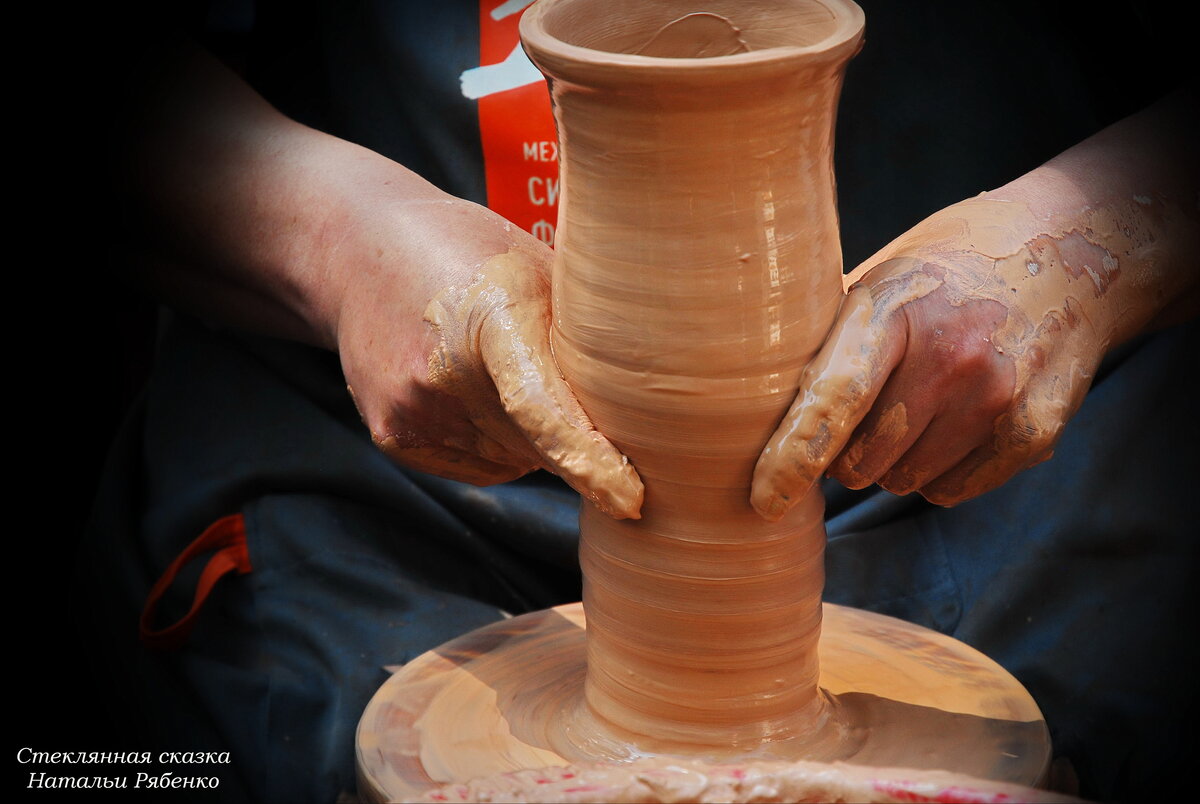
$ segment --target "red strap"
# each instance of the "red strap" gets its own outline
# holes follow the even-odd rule
[[[170,564],[150,591],[139,624],[140,638],[146,646],[156,649],[173,649],[182,646],[188,637],[205,602],[214,585],[222,577],[234,569],[240,574],[249,573],[252,569],[247,548],[244,520],[242,514],[234,514],[216,521],[198,538],[194,541]],[[212,550],[216,551],[208,561],[198,582],[191,610],[176,623],[158,630],[152,628],[155,611],[162,597],[183,567],[198,556]]]

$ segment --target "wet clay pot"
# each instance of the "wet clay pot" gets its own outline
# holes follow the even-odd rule
[[[646,485],[641,520],[613,520],[585,503],[581,519],[588,667],[584,694],[592,714],[619,733],[689,743],[744,746],[819,729],[824,721],[817,663],[823,579],[823,500],[815,489],[780,522],[767,523],[749,506],[752,470],[764,445],[793,400],[802,371],[825,337],[842,299],[842,274],[832,162],[835,112],[844,66],[861,44],[862,10],[845,0],[711,0],[694,14],[667,0],[540,0],[521,20],[522,41],[532,61],[547,75],[558,128],[562,184],[553,285],[553,349],[559,367],[597,427],[629,457]]]
[[[552,340],[556,361],[592,420],[632,461],[646,486],[641,520],[614,520],[585,503],[581,515],[584,603],[535,612],[480,628],[406,663],[382,686],[363,714],[356,739],[363,799],[496,800],[503,785],[524,785],[530,801],[550,779],[598,773],[618,780],[615,789],[650,779],[655,801],[698,800],[690,784],[651,779],[646,763],[670,770],[679,758],[707,763],[790,760],[854,764],[875,781],[890,778],[881,768],[942,769],[990,780],[1034,785],[1044,779],[1051,748],[1042,714],[1020,683],[989,658],[947,636],[877,614],[822,603],[823,501],[815,490],[778,523],[767,523],[750,506],[752,467],[795,395],[801,373],[827,333],[843,295],[832,166],[834,114],[843,68],[860,43],[863,14],[847,0],[707,0],[690,8],[663,0],[539,0],[520,20],[525,50],[548,77],[558,128],[562,185],[554,271]],[[750,783],[734,800],[763,800],[761,787]],[[603,801],[610,788],[570,783]],[[494,776],[525,768],[522,778]]]

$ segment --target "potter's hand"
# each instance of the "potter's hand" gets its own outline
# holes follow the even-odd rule
[[[980,234],[969,229],[947,241],[942,229],[986,210],[951,208],[907,234],[904,244],[872,262],[850,290],[830,337],[803,375],[798,400],[764,452],[755,479],[755,503],[766,516],[780,512],[824,470],[852,489],[875,483],[899,495],[918,490],[933,503],[952,504],[995,487],[1017,471],[1049,457],[1063,425],[1082,400],[1106,339],[1083,310],[1084,277],[1073,282],[1061,266],[1036,264],[1034,254],[1023,255],[1034,268],[1009,276],[995,270],[995,259],[968,247]],[[1112,268],[1096,261],[1097,285],[1110,285]]]
[[[337,338],[344,371],[361,414],[379,448],[402,464],[466,482],[488,484],[510,480],[540,466],[553,471],[607,513],[620,517],[638,516],[642,492],[640,480],[621,454],[593,427],[558,372],[549,347],[551,249],[480,206],[446,197],[417,202],[402,202],[377,226],[359,226],[358,231],[377,232],[352,261],[340,259],[345,275]]]
[[[378,446],[402,464],[479,484],[504,481],[545,466],[615,517],[638,516],[643,486],[630,465],[591,425],[557,371],[549,349],[548,248],[480,206],[447,195],[402,166],[368,150],[308,128],[281,115],[221,63],[181,42],[162,47],[166,66],[135,71],[151,84],[130,108],[139,110],[115,141],[126,142],[127,205],[141,252],[142,281],[169,301],[213,322],[301,341],[337,351],[358,409]]]
[[[803,374],[796,401],[765,448],[754,473],[751,502],[763,516],[776,520],[803,496],[823,471],[854,489],[876,482],[896,494],[917,491],[935,504],[952,505],[997,487],[1018,471],[1049,458],[1066,422],[1080,405],[1105,351],[1143,330],[1178,320],[1194,310],[1198,280],[1195,256],[1200,246],[1196,206],[1197,172],[1188,141],[1193,102],[1179,96],[1118,124],[1011,184],[936,213],[884,249],[848,276],[849,292],[827,341]]]

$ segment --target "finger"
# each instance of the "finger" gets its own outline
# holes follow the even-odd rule
[[[925,296],[920,303],[904,307],[908,339],[904,356],[885,384],[877,400],[829,471],[831,475],[852,488],[862,488],[876,481],[893,493],[905,493],[950,469],[976,447],[991,440],[996,419],[1013,404],[1015,373],[1012,357],[994,348],[990,336],[1005,318],[1006,311],[994,302],[949,300],[941,288]]]
[[[489,486],[514,480],[529,473],[534,467],[528,465],[518,466],[490,461],[471,452],[443,446],[401,447],[386,439],[378,444],[379,448],[394,461],[409,468],[477,486]]]
[[[895,326],[892,315],[878,315],[869,287],[860,284],[850,291],[827,341],[804,372],[794,404],[766,445],[754,471],[750,501],[759,514],[769,520],[778,520],[805,495],[833,458],[841,452],[854,430],[867,413],[904,350],[904,328]]]
[[[524,468],[526,472],[539,468],[541,462],[537,455],[525,445],[526,449],[517,452],[509,448],[506,443],[502,443],[492,438],[485,433],[477,431],[470,439],[460,444],[448,439],[445,445],[470,452],[492,463]]]
[[[551,355],[546,317],[510,315],[507,310],[503,315],[492,315],[480,330],[480,352],[507,416],[525,436],[550,470],[557,474],[605,513],[616,518],[639,518],[644,491],[640,478],[624,456],[598,432],[559,373]]]
[[[475,353],[464,335],[442,326],[435,301],[426,313],[440,329],[441,339],[430,356],[429,388],[417,387],[410,392],[415,396],[411,407],[422,412],[427,432],[442,433],[440,444],[473,453],[493,462],[517,465],[539,465],[541,459],[528,440],[505,413],[497,398],[494,381],[484,371],[476,370],[470,361],[464,361],[461,356]]]
[[[948,388],[942,396],[944,403],[930,423],[908,450],[878,477],[879,485],[895,494],[901,495],[927,487],[934,479],[945,476],[947,485],[952,483],[956,466],[965,474],[970,463],[965,463],[971,454],[980,457],[994,453],[979,448],[993,446],[998,422],[1012,404],[1014,370],[1011,361],[998,357],[992,371],[980,376],[972,388]]]
[[[884,489],[898,495],[904,495],[921,488],[957,465],[990,437],[991,425],[979,418],[967,415],[957,415],[955,411],[947,411],[934,418],[908,449],[879,475],[876,482]]]
[[[435,456],[447,450],[445,464],[452,467],[464,463],[457,453],[468,453],[482,459],[481,467],[493,464],[509,467],[508,472],[490,474],[511,474],[514,469],[520,469],[520,476],[538,467],[541,459],[495,404],[496,411],[492,415],[476,412],[467,400],[494,397],[494,389],[486,375],[474,383],[469,378],[456,382],[453,391],[469,391],[462,398],[440,387],[427,387],[415,384],[405,389],[408,395],[402,405],[386,408],[378,415],[363,415],[366,422],[382,421],[379,426],[370,428],[373,442],[391,455],[406,454],[423,463],[420,467],[406,460],[402,463],[431,472],[425,454],[414,450],[427,449]],[[508,428],[498,439],[479,426],[478,421],[486,418],[497,419]],[[375,393],[371,399],[393,399],[392,395]],[[471,394],[471,384],[485,386]]]
[[[893,374],[880,393],[870,410],[855,429],[846,446],[829,465],[827,473],[848,488],[861,489],[875,482],[894,468],[897,462],[918,440],[933,418],[933,411],[926,406],[914,406],[911,399],[906,403],[904,394],[897,390],[896,375]]]
[[[954,466],[920,488],[920,493],[933,504],[951,506],[979,496],[1003,484],[1019,472],[1049,459],[1060,436],[1064,419],[1060,411],[1051,412],[1035,410],[1028,404],[1028,395],[1022,395],[1008,412],[997,419],[993,436],[987,443],[976,448]]]

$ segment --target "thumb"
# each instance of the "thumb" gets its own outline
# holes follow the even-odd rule
[[[639,518],[644,491],[640,478],[625,456],[595,428],[559,372],[552,356],[545,315],[516,316],[510,308],[505,314],[489,316],[480,332],[479,348],[484,365],[494,384],[506,414],[532,445],[547,467],[605,513],[616,518]]]
[[[870,287],[863,283],[852,287],[824,345],[803,372],[795,401],[765,447],[754,470],[750,502],[763,519],[778,521],[807,494],[822,472],[844,448],[859,422],[865,417],[904,350],[903,337],[890,336],[890,314],[876,308]]]

